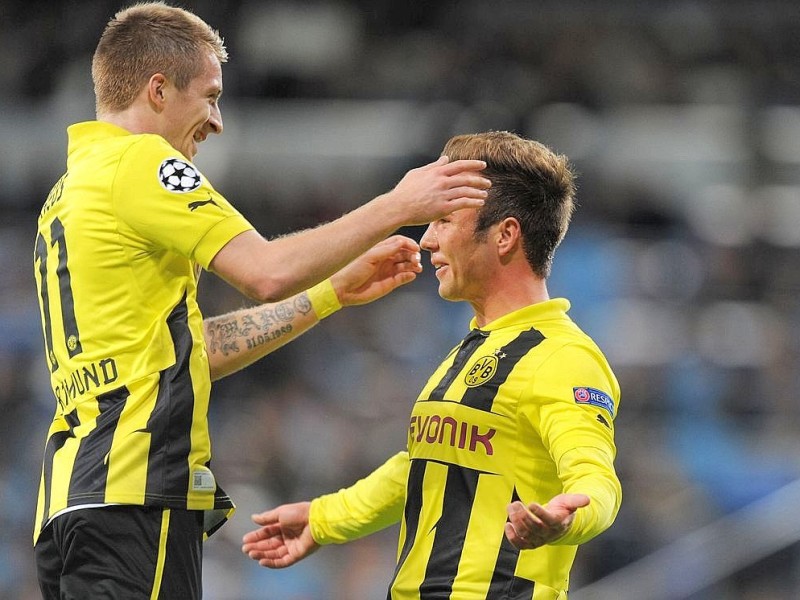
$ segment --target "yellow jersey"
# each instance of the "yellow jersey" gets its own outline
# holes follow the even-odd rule
[[[614,425],[620,398],[619,384],[598,346],[567,317],[569,305],[565,299],[554,299],[517,310],[479,329],[473,320],[472,330],[438,367],[420,393],[410,417],[407,452],[398,453],[374,473],[347,489],[313,500],[310,515],[313,538],[321,543],[341,543],[401,521],[398,560],[388,597],[395,600],[497,600],[504,599],[563,600],[567,597],[569,574],[578,546],[611,526],[621,503],[621,487],[612,464],[615,456]],[[576,512],[574,523],[563,537],[538,549],[518,551],[505,538],[506,505],[513,501],[546,503],[560,493],[588,494],[592,503]]]
[[[203,332],[203,319],[196,300],[198,275],[229,240],[253,226],[215,190],[192,163],[156,134],[134,135],[109,123],[87,122],[70,126],[67,169],[50,193],[40,212],[34,254],[34,269],[41,312],[46,359],[57,409],[47,436],[33,542],[45,524],[56,514],[74,507],[96,504],[162,505],[176,508],[218,510],[218,518],[208,520],[209,533],[234,506],[217,484],[210,469],[210,445],[207,417],[211,383]]]

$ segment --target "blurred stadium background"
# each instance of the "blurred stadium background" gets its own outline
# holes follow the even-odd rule
[[[800,11],[794,1],[477,1],[321,0],[294,2],[208,0],[183,3],[223,32],[232,58],[224,74],[224,136],[205,143],[196,162],[210,179],[267,235],[277,235],[335,217],[393,185],[406,169],[430,161],[453,133],[509,128],[569,154],[580,173],[579,213],[556,259],[550,294],[571,298],[574,318],[603,346],[622,383],[623,399],[618,424],[618,468],[626,494],[616,526],[578,552],[571,597],[582,600],[768,600],[800,597],[800,490],[800,368]],[[215,387],[212,413],[217,477],[240,504],[235,519],[206,545],[206,599],[363,600],[384,597],[394,558],[395,529],[341,548],[327,548],[293,569],[276,572],[258,568],[239,553],[240,539],[254,511],[346,486],[403,446],[409,408],[432,365],[461,337],[470,314],[466,307],[440,301],[430,268],[416,282],[374,305],[339,312],[299,341]],[[36,215],[48,189],[63,170],[67,124],[94,117],[89,60],[103,25],[125,3],[0,0],[0,539],[0,598],[37,599],[30,540],[41,451],[53,408],[43,358],[31,264]],[[237,308],[246,302],[209,274],[201,284],[206,315]]]

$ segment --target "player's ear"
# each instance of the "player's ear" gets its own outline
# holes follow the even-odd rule
[[[499,222],[496,235],[496,241],[499,254],[504,256],[508,254],[521,243],[521,226],[518,220],[514,217],[506,217]]]
[[[166,99],[167,78],[161,73],[155,73],[149,78],[147,85],[148,102],[159,112],[162,110]]]

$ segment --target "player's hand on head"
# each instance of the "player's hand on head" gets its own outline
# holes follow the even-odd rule
[[[331,281],[340,303],[344,306],[364,304],[376,300],[400,286],[411,282],[422,269],[419,245],[413,239],[399,235],[394,235],[379,243],[331,277]]]
[[[284,568],[294,564],[317,550],[319,546],[312,537],[309,524],[309,516],[310,502],[299,502],[279,506],[273,509],[252,516],[252,520],[261,527],[244,535],[242,551],[262,566],[273,568]]]
[[[487,191],[491,186],[491,181],[480,173],[487,166],[483,160],[458,160],[450,162],[446,155],[431,163],[408,171],[398,184],[386,196],[390,197],[393,204],[397,204],[396,208],[404,211],[405,222],[410,225],[420,225],[427,224],[458,209],[467,208],[478,208],[482,206],[487,196]]]

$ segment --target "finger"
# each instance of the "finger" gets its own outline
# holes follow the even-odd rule
[[[242,552],[251,558],[257,560],[263,557],[266,550],[262,548],[259,544],[247,544],[242,546]]]
[[[244,534],[242,537],[242,544],[259,544],[271,539],[281,539],[281,534],[280,527],[276,525],[274,528],[265,527],[261,529],[257,529]]]
[[[265,525],[265,527],[254,530],[244,534],[243,538],[243,542],[250,543],[257,542],[272,536],[276,532],[270,527]]]
[[[398,263],[397,268],[398,273],[421,273],[423,269],[421,261],[417,260],[412,261],[406,261],[402,263]]]
[[[413,281],[417,274],[421,272],[422,270],[421,266],[410,263],[401,263],[394,266],[390,276],[394,279],[402,278],[403,282]],[[411,279],[406,280],[410,275]]]
[[[535,504],[530,505],[529,510],[550,526],[562,525],[565,518],[575,513],[577,509],[586,506],[590,503],[590,498],[583,494],[558,495],[545,507]]]
[[[276,508],[271,510],[256,514],[251,515],[251,520],[256,523],[260,525],[267,525],[273,523],[278,523],[279,519],[279,515],[278,510],[280,510]]]
[[[395,234],[383,240],[382,244],[387,243],[396,243],[400,245],[400,246],[409,250],[415,251],[419,251],[419,245],[416,240],[407,236],[400,234]]]
[[[542,521],[529,511],[531,504],[527,508],[521,501],[516,501],[508,505],[507,512],[511,523],[521,536],[526,537],[532,532],[543,526]]]
[[[416,266],[421,265],[421,253],[416,251],[404,250],[394,255],[393,259],[395,264],[400,265],[407,265],[405,264]]]
[[[479,207],[483,205],[488,195],[488,191],[479,188],[466,186],[452,188],[442,192],[444,199],[450,203],[463,202],[470,205],[469,207]]]
[[[462,187],[470,187],[487,190],[491,187],[491,180],[475,172],[468,171],[466,172],[462,172],[449,176],[445,181],[447,186],[451,188]]]
[[[279,555],[268,556],[264,555],[254,555],[249,557],[257,562],[262,566],[270,568],[284,568],[291,565],[295,562],[294,558],[287,552]]]
[[[442,172],[447,175],[454,175],[461,172],[468,171],[480,171],[486,168],[486,162],[482,160],[466,159],[463,159],[445,163],[442,168]]]
[[[513,546],[521,550],[528,547],[527,541],[521,536],[518,533],[511,523],[506,523],[504,530],[506,537]]]
[[[521,501],[517,500],[507,505],[507,513],[510,519],[513,521],[515,520],[519,522],[530,516],[528,508]]]
[[[450,162],[449,157],[442,155],[435,160],[429,163],[415,168],[411,171],[421,171],[434,169],[445,165]]]
[[[257,541],[263,538],[263,533],[259,530],[254,530],[247,533],[243,535],[243,543],[252,543]]]
[[[259,565],[265,567],[275,569],[280,569],[288,567],[292,565],[296,562],[294,558],[290,556],[285,557],[280,559],[261,559],[258,561]]]
[[[414,255],[420,253],[419,245],[412,239],[401,236],[384,240],[371,248],[365,256],[368,261],[376,263],[385,260],[406,260]]]
[[[575,510],[582,507],[588,506],[590,503],[590,497],[584,494],[571,494],[566,496],[565,501],[565,505]]]
[[[259,560],[264,558],[273,559],[279,559],[289,554],[288,548],[284,545],[280,545],[272,548],[251,547],[245,552],[252,560]]]
[[[394,276],[393,280],[397,287],[408,284],[416,279],[416,273],[409,271],[405,271],[407,272],[399,273]]]
[[[255,538],[244,535],[242,542],[242,547],[243,551],[248,552],[252,550],[271,550],[285,545],[284,539],[280,536],[272,536],[265,538]]]
[[[557,527],[561,525],[565,517],[575,511],[573,510],[567,509],[567,514],[558,513],[552,512],[537,504],[531,504],[528,508],[546,527]]]

